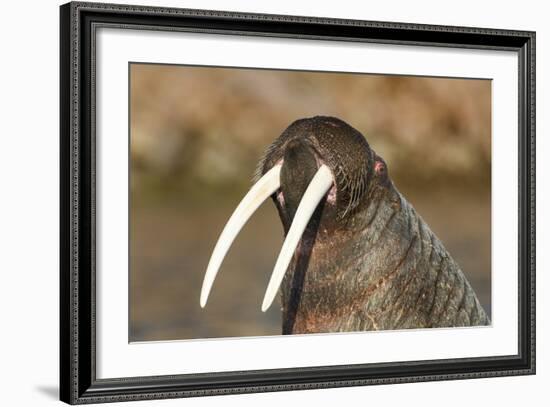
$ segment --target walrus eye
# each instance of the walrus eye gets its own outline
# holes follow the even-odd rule
[[[384,163],[380,161],[376,161],[374,168],[376,173],[379,175],[384,175],[386,172],[386,167]]]
[[[213,251],[206,271],[201,291],[200,300],[201,307],[205,306],[212,286],[221,264],[232,243],[244,225],[261,204],[265,200],[280,188],[280,181],[281,165],[276,165],[264,175],[253,186],[236,208],[223,230]],[[262,305],[262,311],[266,311],[270,307],[282,281],[291,259],[306,227],[317,206],[333,185],[333,176],[331,170],[325,165],[321,165],[309,184],[301,199],[277,260],[268,285]]]

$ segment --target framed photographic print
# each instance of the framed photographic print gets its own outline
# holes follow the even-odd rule
[[[61,400],[72,404],[530,374],[535,370],[535,33],[504,30],[87,3],[61,5],[61,278]]]

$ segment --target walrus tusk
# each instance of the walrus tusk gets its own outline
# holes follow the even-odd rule
[[[263,202],[275,192],[280,186],[280,177],[281,165],[276,165],[265,174],[252,187],[239,204],[231,216],[220,235],[209,261],[203,282],[200,298],[200,304],[203,309],[205,306],[212,286],[221,264],[226,254],[235,238],[248,220]]]
[[[264,313],[271,305],[282,281],[295,250],[310,219],[319,203],[329,190],[333,183],[333,177],[331,171],[326,165],[322,165],[318,170],[308,186],[301,200],[288,233],[282,247],[273,271],[266,291],[261,309]]]

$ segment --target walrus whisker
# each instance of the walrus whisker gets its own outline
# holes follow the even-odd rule
[[[281,165],[276,165],[257,181],[241,201],[226,224],[216,244],[209,261],[203,282],[200,298],[200,302],[201,308],[205,306],[212,286],[221,264],[226,254],[237,235],[248,220],[255,212],[261,204],[275,192],[280,186],[280,177]]]
[[[322,165],[317,171],[308,186],[298,206],[290,228],[284,242],[273,271],[265,294],[262,306],[262,311],[265,312],[271,305],[277,293],[296,248],[315,210],[320,202],[332,186],[334,181],[332,172],[326,165]]]

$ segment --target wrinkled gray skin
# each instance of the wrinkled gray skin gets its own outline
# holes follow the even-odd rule
[[[306,229],[283,281],[281,289],[284,334],[486,325],[490,323],[472,288],[457,264],[428,226],[391,182],[385,162],[371,148],[359,132],[341,120],[331,117],[314,117],[293,122],[268,149],[258,168],[257,176],[261,176],[274,165],[282,162],[281,189],[273,196],[286,234],[301,198],[318,167],[324,163],[330,168],[335,178],[335,186],[321,202]]]

